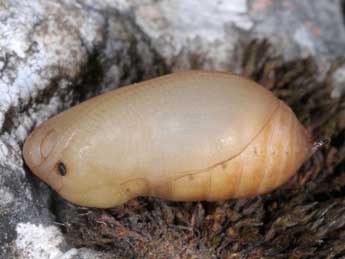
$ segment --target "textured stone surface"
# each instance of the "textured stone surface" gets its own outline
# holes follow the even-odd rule
[[[21,153],[21,146],[28,133],[37,125],[51,116],[91,96],[125,84],[151,77],[166,71],[166,66],[172,70],[195,68],[237,70],[243,45],[251,39],[268,37],[278,51],[288,59],[313,55],[322,70],[332,59],[342,56],[345,34],[339,1],[332,1],[292,0],[288,1],[254,0],[215,1],[181,0],[172,1],[164,0],[61,0],[57,1],[49,0],[0,0],[0,254],[5,258],[112,258],[112,256],[84,248],[76,249],[67,244],[50,210],[51,203],[50,190],[30,174],[23,164]],[[344,86],[343,72],[339,71],[336,80],[339,89]]]
[[[329,60],[342,55],[342,47],[345,41],[345,34],[340,6],[340,1],[325,2],[317,2],[310,0],[297,0],[281,1],[263,0],[205,1],[201,5],[199,0],[180,0],[174,1],[163,0],[159,1],[130,1],[135,20],[142,29],[152,39],[153,45],[174,69],[185,69],[191,66],[190,57],[199,57],[202,67],[214,69],[236,68],[236,58],[241,50],[241,45],[251,38],[260,38],[267,37],[276,47],[277,51],[283,54],[285,58],[289,59],[311,55],[315,56],[320,65],[326,65]]]
[[[178,0],[176,1],[153,1],[139,4],[133,7],[134,17],[139,26],[149,35],[155,48],[175,70],[188,69],[193,65],[190,61],[193,60],[204,69],[216,69],[220,70],[229,67],[235,68],[239,40],[255,26],[249,15],[248,5],[246,0],[225,1],[204,1],[202,5],[199,0],[190,0],[188,1]]]

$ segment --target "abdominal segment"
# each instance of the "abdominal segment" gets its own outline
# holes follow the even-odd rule
[[[309,150],[310,144],[304,130],[293,113],[285,104],[281,103],[280,107],[275,113],[271,119],[254,140],[237,156],[229,160],[210,168],[196,172],[187,172],[183,174],[176,174],[169,182],[169,188],[166,182],[159,192],[153,192],[159,197],[167,199],[180,201],[211,200],[222,200],[232,198],[250,197],[267,192],[285,183],[298,169],[309,155]]]

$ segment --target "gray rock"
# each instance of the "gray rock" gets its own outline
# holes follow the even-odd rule
[[[268,38],[274,45],[278,53],[283,54],[286,59],[298,58],[313,55],[321,66],[327,66],[331,60],[343,55],[342,50],[345,40],[345,33],[340,5],[341,1],[333,1],[317,2],[310,0],[269,1],[265,0],[249,1],[242,0],[228,1],[205,1],[201,4],[198,0],[156,1],[126,1],[132,4],[131,10],[135,13],[134,18],[143,31],[149,35],[155,48],[175,70],[191,68],[190,57],[199,57],[202,62],[202,68],[211,69],[238,68],[238,56],[242,46],[246,44],[253,38]]]

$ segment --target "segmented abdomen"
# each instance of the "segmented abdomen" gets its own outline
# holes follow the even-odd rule
[[[230,198],[236,198],[253,196],[267,192],[279,186],[287,181],[298,169],[310,154],[310,147],[309,138],[294,114],[288,106],[281,102],[279,107],[268,122],[255,138],[246,147],[240,154],[233,158],[203,171],[187,173],[176,177],[172,180],[169,187],[161,188],[162,192],[157,193],[158,196],[174,200],[222,200]]]

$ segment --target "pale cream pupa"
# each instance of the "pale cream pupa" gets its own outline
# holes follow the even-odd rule
[[[114,90],[86,101],[50,119],[41,125],[29,136],[24,145],[24,158],[31,171],[48,184],[70,202],[84,206],[104,208],[120,205],[137,196],[152,196],[175,201],[219,200],[252,196],[265,193],[281,185],[291,177],[311,154],[311,141],[308,135],[290,108],[266,89],[252,81],[231,73],[191,71],[175,73]]]

